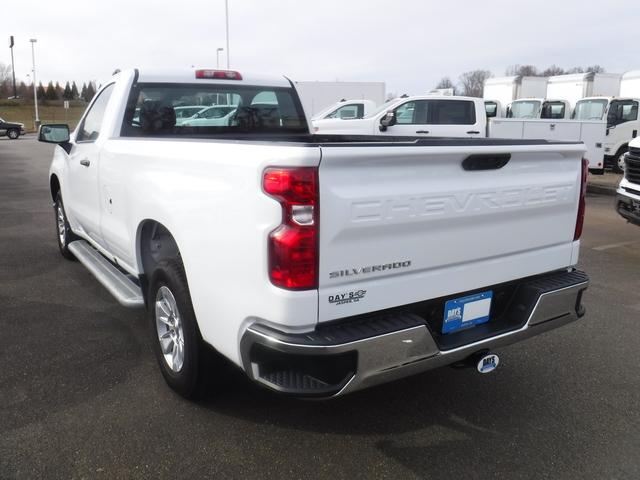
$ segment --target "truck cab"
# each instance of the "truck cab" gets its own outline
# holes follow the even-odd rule
[[[622,172],[624,168],[624,158],[629,148],[629,142],[637,137],[640,124],[638,117],[639,98],[605,97],[588,97],[578,101],[571,118],[578,120],[587,120],[606,119],[607,125],[606,136],[604,144],[605,166],[611,168],[617,172]]]
[[[393,100],[384,104],[370,115],[361,119],[353,120],[346,122],[339,119],[332,119],[312,120],[315,132],[321,134],[340,134],[344,133],[368,135],[446,137],[484,137],[486,133],[486,116],[484,102],[480,98],[456,96],[442,96],[427,95],[423,96],[412,96]]]
[[[559,99],[529,98],[525,99],[517,99],[507,106],[506,113],[506,118],[529,119],[568,119],[571,115],[571,106],[568,101]]]

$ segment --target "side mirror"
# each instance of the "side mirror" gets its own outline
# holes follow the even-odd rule
[[[380,131],[386,131],[389,126],[394,126],[397,122],[395,115],[393,111],[389,111],[381,118],[380,123]]]
[[[40,126],[38,139],[40,142],[60,144],[64,144],[69,142],[70,138],[70,134],[68,125],[64,124],[46,124]]]

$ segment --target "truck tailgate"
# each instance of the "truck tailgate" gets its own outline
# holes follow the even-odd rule
[[[443,142],[436,146],[361,145],[323,145],[319,171],[320,187],[320,230],[319,321],[326,321],[468,291],[566,267],[575,262],[573,239],[579,200],[583,144],[572,144],[459,146]],[[506,166],[484,170],[465,170],[462,162],[471,155],[511,154]]]

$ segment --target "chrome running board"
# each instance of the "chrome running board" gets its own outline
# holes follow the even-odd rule
[[[84,240],[77,240],[69,243],[68,248],[73,254],[89,271],[116,299],[122,305],[129,308],[144,307],[144,301],[141,288],[97,251],[93,248]]]

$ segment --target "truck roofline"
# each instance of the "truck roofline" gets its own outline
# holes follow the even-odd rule
[[[226,69],[219,69],[202,67],[161,69],[141,67],[137,68],[138,74],[137,82],[150,83],[191,83],[204,84],[257,85],[263,87],[278,87],[291,88],[291,84],[287,78],[283,76],[273,76],[250,73],[242,70],[231,70],[237,71],[241,74],[242,80],[201,79],[197,79],[195,72],[202,69],[219,70],[226,71]],[[133,69],[121,72],[118,74],[132,74]]]

